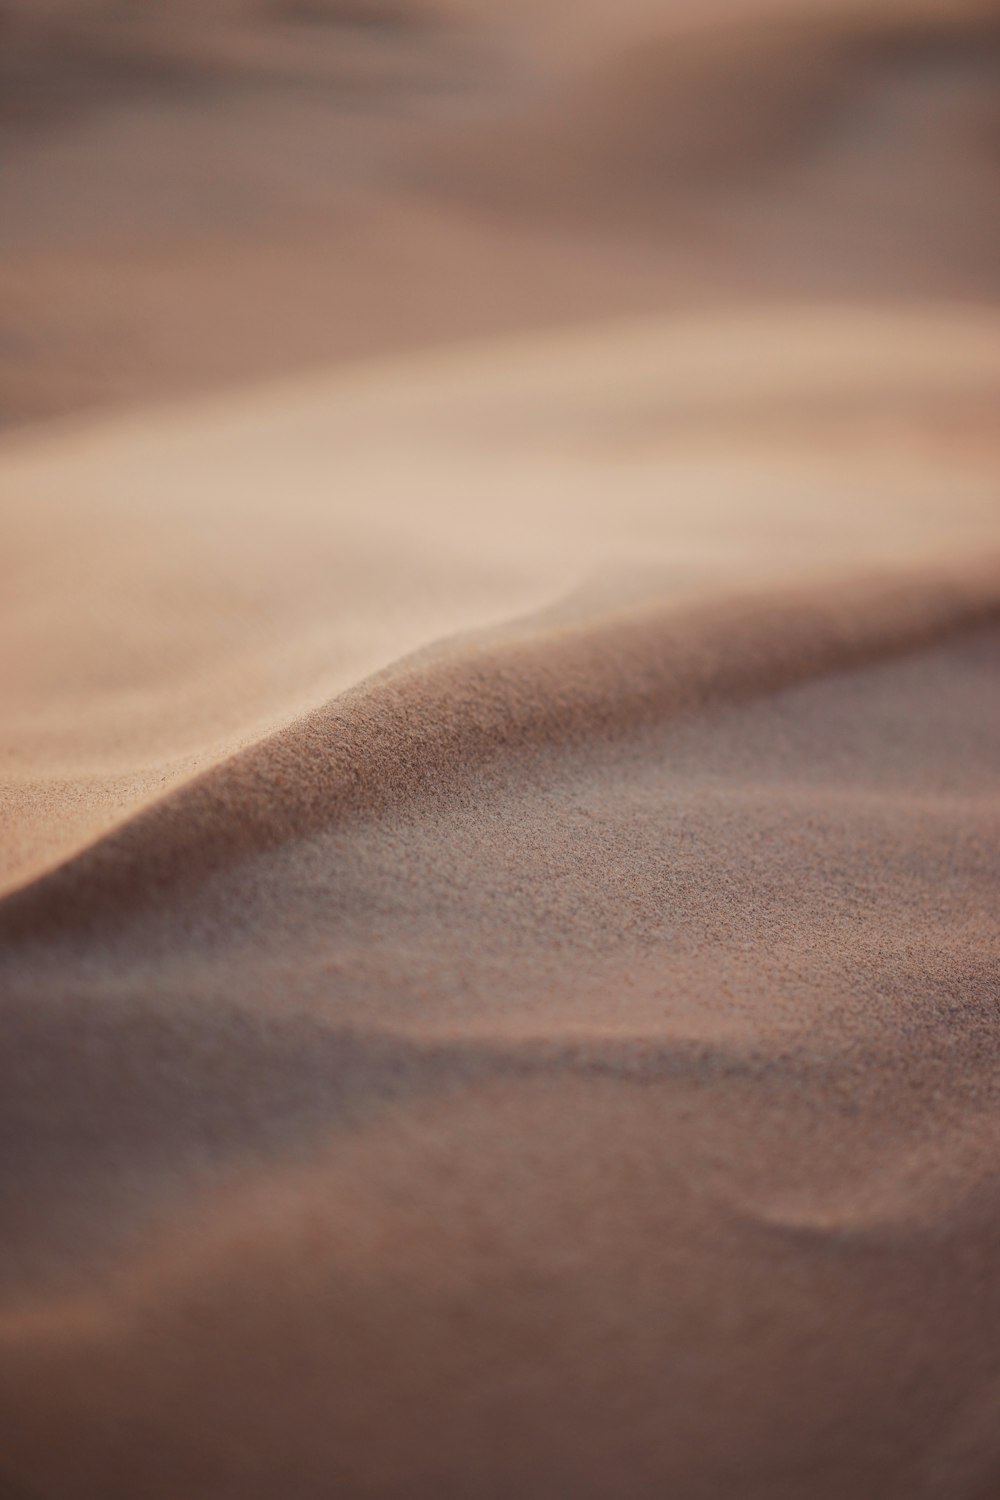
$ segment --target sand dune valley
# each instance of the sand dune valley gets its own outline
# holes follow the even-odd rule
[[[992,1500],[1000,1481],[1000,8],[968,0],[101,0],[5,0],[0,18],[0,1500]]]

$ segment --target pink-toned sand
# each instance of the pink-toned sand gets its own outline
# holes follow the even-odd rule
[[[990,1500],[1000,1493],[1000,435],[1000,18],[991,4],[557,0],[122,6],[14,0],[1,59],[0,292],[0,1286],[0,1498],[57,1500]]]

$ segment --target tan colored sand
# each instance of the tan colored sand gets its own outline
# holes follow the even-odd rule
[[[989,416],[1000,384],[1000,331],[989,312],[787,313],[773,310],[415,360],[178,412],[7,442],[18,588],[6,601],[5,852],[3,1057],[7,1190],[0,1400],[8,1472],[43,1494],[594,1494],[802,1494],[981,1494],[996,1472],[994,1239],[997,731],[998,462]]]
[[[6,59],[12,172],[0,188],[0,278],[19,289],[0,349],[7,430],[0,448],[0,1492],[35,1500],[611,1500],[988,1500],[1000,1490],[998,747],[1000,743],[1000,352],[989,139],[992,8],[774,6],[794,21],[763,28],[759,6],[488,4],[393,8],[365,28],[351,9],[173,3],[173,29],[131,12],[16,3]],[[748,138],[704,110],[703,81],[746,102]],[[365,97],[331,186],[326,151],[345,129],[344,71]],[[252,372],[267,382],[204,393]]]
[[[4,602],[4,728],[0,751],[8,773],[8,833],[0,876],[8,886],[44,870],[176,783],[406,654],[454,633],[546,609],[569,594],[584,617],[652,602],[658,609],[776,583],[807,588],[813,575],[960,560],[995,548],[999,453],[992,427],[1000,386],[1000,317],[985,309],[888,312],[770,308],[509,345],[366,369],[146,419],[75,428],[8,442],[4,465],[11,584]]]

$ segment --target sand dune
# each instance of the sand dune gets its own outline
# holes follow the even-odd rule
[[[988,310],[770,308],[413,357],[178,409],[9,438],[0,463],[12,507],[6,667],[6,897],[1,904],[7,1217],[0,1330],[0,1415],[7,1474],[43,1495],[405,1495],[811,1494],[988,1495],[999,1466],[993,1411],[997,745],[1000,572],[995,411],[1000,337]]]
[[[0,498],[0,1493],[35,1500],[449,1500],[988,1499],[1000,1490],[1000,1206],[997,1194],[1000,496],[996,8],[993,4],[494,0],[172,0],[169,6],[6,0],[0,67]]]
[[[571,594],[585,630],[623,608],[662,617],[669,640],[672,600],[726,604],[731,592],[810,587],[809,579],[910,567],[956,569],[996,548],[996,488],[1000,456],[992,421],[1000,383],[1000,320],[987,310],[765,309],[623,327],[392,363],[217,401],[214,406],[9,440],[1,462],[11,509],[7,546],[4,756],[10,787],[3,881],[16,884],[112,826],[133,808],[407,654],[453,634],[550,609]]]

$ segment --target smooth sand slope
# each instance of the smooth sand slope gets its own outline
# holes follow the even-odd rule
[[[169,412],[8,439],[1,459],[11,586],[4,598],[4,899],[0,903],[5,1224],[0,1332],[0,1452],[13,1492],[52,1497],[219,1496],[990,1496],[1000,1475],[997,882],[1000,320],[987,308],[768,308],[415,357]]]

